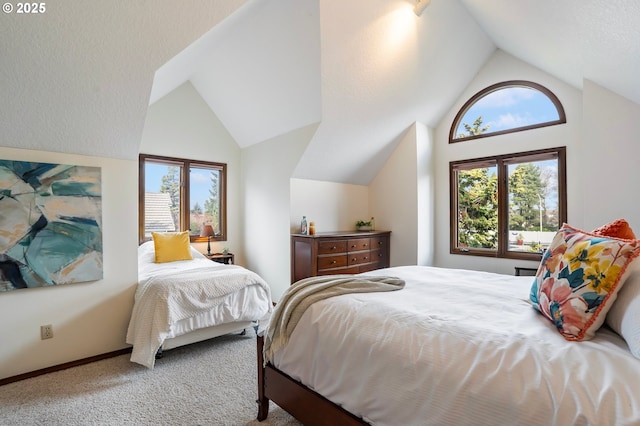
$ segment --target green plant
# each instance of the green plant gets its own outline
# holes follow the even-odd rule
[[[358,227],[363,226],[372,226],[372,222],[371,220],[367,221],[364,221],[360,220],[356,222],[356,226]]]

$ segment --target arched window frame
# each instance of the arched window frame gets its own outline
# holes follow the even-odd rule
[[[528,130],[566,123],[566,115],[563,106],[555,94],[545,87],[537,83],[524,80],[512,80],[494,84],[478,92],[467,101],[459,111],[456,116],[451,127],[449,137],[449,143],[456,143],[488,137]],[[523,87],[535,90],[542,93],[552,102],[556,109],[558,114],[559,119],[529,125],[469,136],[456,138],[456,132],[462,119],[468,110],[477,102],[491,93],[511,87]]]

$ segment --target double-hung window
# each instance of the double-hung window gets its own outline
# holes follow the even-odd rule
[[[189,231],[191,241],[206,241],[207,237],[200,236],[203,225],[212,225],[214,236],[210,239],[222,241],[227,239],[226,222],[226,164],[143,154],[139,155],[139,241],[145,241],[151,237],[151,232],[166,232]]]

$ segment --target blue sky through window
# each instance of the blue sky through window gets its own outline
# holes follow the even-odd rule
[[[211,186],[211,177],[210,179],[211,170],[192,168],[190,176],[190,207],[192,210],[196,203],[199,203],[200,207],[204,209],[204,201],[210,197],[209,190]],[[145,165],[145,192],[160,192],[160,188],[162,184],[162,177],[167,174],[169,166],[161,164],[156,164],[148,162]]]
[[[456,130],[456,138],[461,135],[469,136],[463,124],[472,125],[478,117],[482,117],[482,127],[490,126],[484,134],[558,120],[559,116],[556,108],[552,101],[542,92],[528,87],[512,86],[493,91],[475,102],[464,114]]]

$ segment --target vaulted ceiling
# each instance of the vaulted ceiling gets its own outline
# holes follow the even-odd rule
[[[434,0],[419,18],[412,13],[413,0],[195,0],[171,1],[111,0],[107,2],[70,0],[48,4],[44,15],[3,14],[0,30],[0,125],[2,146],[128,159],[136,159],[148,106],[189,80],[242,148],[317,122],[317,130],[296,169],[296,177],[367,185],[392,151],[403,134],[415,120],[434,127],[497,47],[580,89],[586,78],[640,104],[640,84],[633,71],[640,69],[640,1],[566,0]]]

